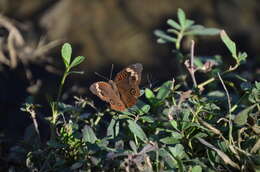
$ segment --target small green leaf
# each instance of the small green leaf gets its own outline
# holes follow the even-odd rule
[[[183,10],[179,8],[177,14],[179,22],[182,28],[184,28],[186,23],[186,18],[185,14]]]
[[[156,96],[157,99],[162,100],[164,100],[167,96],[168,98],[169,93],[170,95],[172,84],[173,84],[172,81],[168,81],[164,83],[160,88]]]
[[[210,28],[198,27],[198,28],[190,30],[189,31],[184,33],[186,35],[211,35],[209,36],[213,35],[216,35],[220,33],[220,30],[216,28]]]
[[[175,168],[177,164],[176,160],[175,160],[171,154],[163,148],[162,147],[159,151],[159,156],[162,157],[163,160],[168,164],[170,168]]]
[[[169,149],[171,153],[174,157],[179,157],[181,160],[185,155],[184,147],[180,144],[177,144],[177,145],[173,147],[169,147]]]
[[[196,166],[194,166],[191,170],[191,172],[202,172],[202,167],[198,165]]]
[[[177,120],[170,120],[170,123],[174,129],[178,129],[178,125],[176,121]]]
[[[164,44],[168,42],[164,40],[165,39],[160,38],[158,40],[157,38],[157,43],[162,44]]]
[[[146,88],[145,91],[145,96],[148,100],[151,99],[155,98],[155,96],[153,92],[148,88]]]
[[[178,30],[181,30],[181,27],[178,23],[171,19],[168,19],[167,21],[167,25],[168,24],[172,27]]]
[[[256,104],[253,105],[243,110],[236,115],[234,121],[237,125],[242,125],[246,124],[248,116],[251,110],[253,110],[255,108]]]
[[[176,42],[176,38],[174,38],[168,35],[164,32],[160,30],[156,30],[155,29],[154,34],[163,40],[167,42],[174,42],[175,43]]]
[[[86,142],[94,143],[96,142],[97,138],[93,130],[90,126],[87,125],[86,124],[82,130],[83,137],[83,141]]]
[[[67,73],[69,74],[67,75],[74,74],[84,74],[84,71],[71,71]]]
[[[180,140],[169,136],[167,137],[163,137],[165,138],[160,139],[160,143],[161,142],[165,144],[175,144],[180,143]]]
[[[148,140],[146,135],[142,129],[135,121],[131,120],[127,120],[128,124],[129,124],[128,126],[131,132],[144,142],[146,142]]]
[[[110,123],[107,129],[107,137],[110,137],[115,138],[119,133],[119,121],[117,121],[113,118],[112,118]]]
[[[191,27],[194,23],[194,21],[192,20],[187,19],[184,27],[186,28],[184,29],[189,29],[189,27]]]
[[[72,48],[70,44],[68,43],[64,43],[66,44],[63,44],[61,52],[64,63],[66,67],[68,67],[70,63],[72,51]]]
[[[237,53],[235,41],[234,43],[229,37],[223,29],[220,33],[221,38],[224,43],[231,53],[233,58],[237,59]]]
[[[70,66],[70,68],[74,67],[82,63],[85,59],[85,57],[83,56],[79,56],[75,58],[72,62]]]
[[[154,123],[155,121],[156,120],[152,117],[147,115],[146,116],[142,116],[141,115],[140,120],[144,120],[142,121],[149,123]]]

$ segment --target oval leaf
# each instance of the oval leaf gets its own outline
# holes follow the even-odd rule
[[[127,121],[129,125],[130,126],[128,126],[131,132],[144,142],[146,142],[148,140],[146,135],[142,129],[135,121],[131,120],[127,120]]]
[[[170,95],[172,84],[173,84],[172,81],[168,81],[164,83],[160,88],[156,96],[157,99],[162,100],[164,100],[167,96],[168,98],[169,93]]]
[[[183,10],[179,8],[177,13],[179,22],[183,29],[185,27],[186,19],[186,18],[185,14]]]
[[[237,125],[242,125],[246,124],[248,116],[251,110],[253,110],[256,105],[256,104],[253,105],[243,110],[236,115],[234,121]]]
[[[78,65],[84,61],[85,59],[85,57],[83,56],[79,56],[75,58],[72,62],[70,66],[70,68],[74,67]]]
[[[86,124],[82,130],[83,137],[83,141],[85,142],[96,143],[94,142],[98,139],[97,138],[93,130],[90,126],[87,125]]]
[[[61,52],[64,63],[66,67],[68,67],[70,63],[72,51],[72,48],[70,44],[68,43],[64,43],[66,44],[63,44]]]
[[[168,19],[167,21],[167,25],[168,24],[174,28],[178,30],[181,30],[181,27],[178,23],[171,19]]]

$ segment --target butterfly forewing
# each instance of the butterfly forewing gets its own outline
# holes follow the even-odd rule
[[[113,86],[110,84],[106,82],[95,82],[97,83],[93,83],[90,87],[90,91],[104,101],[108,102],[110,105],[111,109],[117,110],[120,111],[124,111],[126,108],[124,104],[121,100],[116,90],[112,89],[116,86]]]

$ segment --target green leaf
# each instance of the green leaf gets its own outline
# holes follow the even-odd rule
[[[224,30],[223,29],[220,33],[221,39],[229,50],[232,55],[233,58],[237,59],[237,54],[235,53],[237,53],[235,41],[234,43],[228,36]]]
[[[70,66],[70,68],[74,67],[82,63],[85,59],[85,57],[83,56],[79,56],[75,58],[72,62]]]
[[[196,166],[194,166],[191,170],[191,172],[202,172],[202,167],[198,165]]]
[[[84,71],[71,71],[67,73],[69,74],[67,75],[74,74],[84,74]]]
[[[148,140],[146,135],[142,129],[135,121],[131,120],[127,120],[128,124],[129,124],[128,126],[131,132],[144,142],[146,142]]]
[[[234,121],[237,125],[242,125],[246,124],[248,116],[250,112],[251,111],[255,108],[256,104],[253,105],[243,110],[236,115]]]
[[[160,139],[160,143],[161,142],[165,144],[175,144],[180,143],[180,140],[169,136],[167,137],[163,137],[165,138]]]
[[[160,30],[156,30],[155,29],[154,34],[163,40],[167,42],[174,42],[175,43],[176,42],[176,38],[174,38],[168,35],[164,32]]]
[[[220,32],[220,30],[216,28],[205,28],[200,26],[200,27],[194,29],[193,27],[193,29],[188,31],[183,34],[187,35],[210,35],[210,36],[219,34]]]
[[[157,43],[162,44],[164,44],[168,42],[164,40],[165,39],[160,38],[158,40],[157,38]]]
[[[187,19],[185,25],[185,29],[189,29],[189,27],[191,27],[194,23],[194,21],[192,20]]]
[[[177,14],[179,22],[182,28],[185,28],[186,21],[186,17],[184,11],[183,10],[179,8]]]
[[[66,44],[63,44],[61,52],[64,63],[67,69],[68,65],[69,66],[71,58],[72,50],[72,48],[70,44],[68,43],[64,43]]]
[[[169,147],[169,149],[171,153],[174,157],[179,157],[181,160],[185,155],[184,147],[180,144],[177,144],[177,145],[173,147]]]
[[[145,91],[145,97],[149,100],[155,98],[155,96],[153,92],[148,88],[146,88]]]
[[[149,123],[154,123],[155,121],[156,120],[152,117],[147,115],[146,116],[142,116],[141,115],[140,120],[144,120],[142,121]]]
[[[168,19],[167,22],[167,24],[174,28],[178,30],[181,30],[181,27],[178,23],[171,19]]]
[[[167,98],[171,91],[172,83],[173,85],[172,81],[168,81],[164,83],[160,88],[156,96],[156,98],[160,100],[165,100],[163,99]]]
[[[119,133],[119,121],[117,121],[113,118],[112,118],[110,123],[107,129],[107,137],[110,137],[115,138]]]
[[[174,129],[178,129],[178,125],[176,121],[177,120],[170,120],[170,123]]]
[[[83,137],[83,141],[86,142],[94,143],[96,142],[97,138],[93,130],[90,126],[87,125],[86,124],[82,130]]]
[[[159,150],[159,156],[162,157],[163,160],[167,163],[170,168],[175,168],[177,164],[176,160],[175,160],[171,154],[163,148],[162,148],[160,149]]]

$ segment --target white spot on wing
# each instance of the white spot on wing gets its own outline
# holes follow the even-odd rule
[[[136,72],[130,68],[126,68],[126,71],[129,72],[130,72],[131,77],[135,77],[136,79],[137,80],[138,80],[138,76]]]

